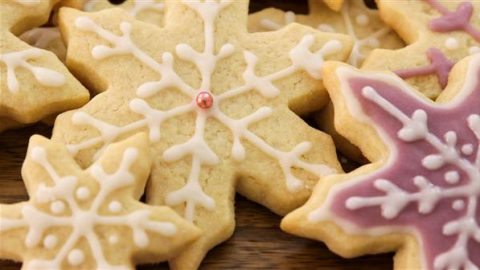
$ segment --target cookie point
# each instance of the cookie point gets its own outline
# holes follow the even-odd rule
[[[202,91],[198,93],[195,100],[198,107],[202,109],[208,109],[212,107],[213,105],[213,98],[212,94],[207,91]]]

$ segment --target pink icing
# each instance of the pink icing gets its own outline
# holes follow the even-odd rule
[[[385,192],[373,185],[379,179],[385,179],[407,193],[414,193],[419,191],[419,187],[411,180],[416,176],[421,175],[426,177],[433,185],[444,188],[459,187],[480,180],[479,178],[470,179],[465,172],[455,165],[448,162],[443,166],[435,170],[428,170],[422,165],[422,161],[426,156],[438,153],[436,149],[424,139],[413,140],[409,142],[399,138],[398,132],[405,127],[398,119],[363,94],[362,90],[367,86],[373,87],[378,94],[396,107],[405,115],[410,116],[418,109],[424,110],[428,117],[427,123],[430,133],[435,135],[443,141],[444,134],[449,131],[454,131],[458,134],[457,149],[468,144],[473,146],[474,151],[468,155],[457,152],[470,163],[478,162],[479,140],[467,123],[467,118],[473,114],[480,114],[480,84],[477,80],[473,90],[454,106],[449,107],[436,105],[422,101],[408,90],[383,81],[368,78],[352,77],[348,81],[352,91],[351,95],[357,100],[363,113],[374,123],[379,133],[384,134],[391,142],[389,147],[399,154],[392,157],[393,161],[383,168],[370,174],[352,180],[344,185],[338,186],[339,190],[334,193],[329,207],[334,215],[354,224],[363,230],[382,227],[394,232],[402,227],[413,228],[421,239],[424,258],[428,269],[435,269],[434,260],[454,247],[459,237],[455,234],[447,236],[443,233],[445,224],[458,220],[466,215],[467,209],[455,210],[451,205],[457,200],[462,200],[467,206],[467,196],[439,199],[430,213],[420,213],[418,201],[410,201],[405,206],[394,218],[389,219],[382,216],[382,208],[378,205],[365,206],[355,209],[347,206],[347,201],[353,197],[362,197],[369,198],[381,196],[385,196]],[[480,234],[478,240],[473,237],[468,238],[467,243],[463,249],[471,261],[476,267],[480,267]],[[445,182],[445,173],[453,170],[459,173],[459,182],[455,184]],[[474,216],[477,226],[480,222],[480,206],[476,205]],[[479,201],[475,204],[480,204],[479,194],[473,196]],[[480,69],[474,73],[480,78]],[[457,268],[467,268],[460,264]],[[480,170],[480,165],[476,164],[478,170]]]
[[[442,88],[445,88],[448,82],[448,77],[451,70],[454,64],[454,62],[445,57],[441,50],[435,48],[431,48],[427,50],[427,56],[431,63],[430,65],[416,68],[403,69],[395,71],[397,75],[404,79],[419,76],[423,76],[432,74],[436,75]]]
[[[443,33],[455,31],[464,31],[473,37],[476,41],[480,42],[480,33],[470,22],[473,12],[473,5],[469,2],[462,2],[455,11],[451,12],[449,10],[436,0],[426,0],[432,7],[442,14],[441,18],[437,18],[430,21],[429,26],[430,30]]]

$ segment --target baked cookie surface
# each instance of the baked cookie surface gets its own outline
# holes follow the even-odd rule
[[[289,11],[285,12],[281,10],[273,8],[268,8],[258,12],[254,13],[249,16],[249,30],[253,32],[278,30],[287,25],[296,22],[313,27],[321,31],[332,33],[342,33],[348,35],[353,39],[354,43],[348,62],[355,66],[361,66],[364,60],[372,50],[377,48],[392,49],[398,49],[404,46],[403,42],[394,31],[381,20],[377,10],[368,8],[363,1],[350,0],[340,3],[337,1],[340,7],[338,12],[328,8],[326,4],[316,0],[309,0],[309,14],[305,15],[299,15]]]
[[[480,238],[480,219],[478,202],[480,195],[480,53],[459,62],[451,71],[449,84],[434,103],[393,74],[360,71],[340,63],[326,63],[324,72],[326,85],[332,98],[340,133],[360,148],[373,163],[364,166],[348,174],[329,177],[318,184],[306,205],[288,215],[282,222],[283,229],[294,234],[325,241],[329,248],[345,257],[395,251],[395,269],[477,269],[480,265]]]
[[[345,60],[349,53],[352,41],[345,35],[321,33],[299,25],[293,25],[277,32],[249,34],[246,29],[248,1],[203,2],[199,1],[166,1],[167,26],[161,28],[124,17],[125,13],[118,9],[93,13],[84,13],[69,9],[61,10],[60,27],[70,45],[66,63],[83,75],[83,82],[99,92],[105,91],[80,110],[60,115],[54,129],[53,140],[68,143],[71,152],[83,166],[88,166],[108,144],[141,131],[148,131],[152,150],[155,158],[153,171],[147,193],[147,201],[152,204],[168,204],[204,230],[204,236],[170,263],[175,268],[197,268],[207,251],[230,236],[234,228],[233,203],[235,190],[279,214],[285,214],[305,201],[310,193],[310,188],[323,176],[341,170],[330,137],[309,127],[297,114],[303,114],[320,108],[328,99],[321,82],[321,67],[325,59]]]
[[[67,69],[52,53],[32,47],[23,42],[15,36],[29,29],[42,24],[47,21],[52,7],[57,1],[52,0],[46,1],[24,1],[6,0],[0,2],[1,22],[0,35],[0,119],[8,119],[0,123],[0,131],[18,125],[14,124],[31,124],[44,118],[82,105],[88,101],[89,93],[70,73]]]
[[[396,1],[382,0],[377,1],[381,18],[399,34],[408,46],[398,50],[376,50],[365,60],[363,68],[371,70],[383,70],[387,69],[397,73],[419,91],[431,99],[435,99],[447,85],[449,73],[454,63],[470,55],[480,51],[480,1],[450,1],[436,0]]]
[[[10,205],[0,204],[0,236],[2,240],[0,247],[0,258],[23,262],[24,269],[135,269],[135,264],[152,263],[163,261],[175,255],[187,244],[199,237],[200,231],[188,222],[180,218],[173,210],[163,206],[150,206],[140,202],[151,165],[150,153],[145,134],[140,134],[125,141],[109,146],[96,163],[86,170],[79,168],[64,146],[50,141],[40,136],[33,136],[30,141],[29,151],[22,170],[30,201]]]

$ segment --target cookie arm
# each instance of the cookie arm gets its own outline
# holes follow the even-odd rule
[[[235,221],[234,214],[234,196],[235,180],[234,169],[226,163],[211,167],[207,166],[203,167],[199,175],[199,185],[201,185],[201,191],[193,188],[196,185],[185,185],[185,166],[190,166],[189,162],[165,163],[161,162],[159,166],[154,169],[147,193],[147,203],[155,205],[166,204],[172,207],[179,213],[183,214],[184,216],[188,215],[187,207],[193,207],[194,215],[189,217],[202,231],[201,237],[188,247],[182,250],[180,254],[169,262],[172,269],[194,269],[198,268],[207,252],[212,248],[229,238],[233,233]],[[197,201],[203,197],[198,195],[200,191],[214,202],[214,208],[206,209],[204,205],[197,204],[204,200]],[[204,178],[203,172],[209,170],[209,178]],[[171,197],[174,193],[176,197]],[[168,198],[171,200],[167,203]]]
[[[21,210],[27,203],[23,202],[15,204],[8,205],[4,204],[0,204],[0,258],[3,259],[12,260],[17,262],[21,262],[23,258],[24,252],[22,252],[25,246],[23,239],[24,234],[27,226],[26,222],[22,219]]]
[[[254,55],[258,55],[267,48],[272,59],[258,63],[255,68],[255,73],[260,74],[268,73],[269,70],[278,70],[287,69],[282,72],[289,73],[293,77],[294,73],[298,79],[294,82],[287,76],[282,76],[280,80],[276,80],[274,76],[271,76],[271,83],[278,87],[281,93],[282,102],[286,102],[295,113],[302,115],[317,110],[323,106],[328,102],[328,95],[322,83],[322,67],[325,61],[330,60],[336,60],[345,61],[349,56],[353,43],[349,36],[341,34],[322,33],[296,23],[292,23],[278,31],[249,34],[245,42],[250,50]],[[288,54],[285,54],[285,48],[275,46],[276,43],[284,42],[290,45],[290,50]],[[286,88],[285,84],[294,86]]]

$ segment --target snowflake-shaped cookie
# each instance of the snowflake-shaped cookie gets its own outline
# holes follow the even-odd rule
[[[346,59],[352,43],[345,35],[321,33],[307,27],[296,25],[277,32],[249,34],[246,29],[248,1],[174,1],[166,3],[168,23],[164,29],[129,19],[118,9],[93,13],[86,13],[65,9],[60,13],[60,26],[69,39],[69,62],[72,68],[82,69],[86,83],[98,91],[107,90],[78,111],[62,115],[56,125],[53,138],[66,143],[79,162],[87,166],[110,143],[139,131],[148,131],[155,161],[147,196],[148,203],[174,205],[177,210],[205,230],[203,238],[172,262],[179,268],[196,268],[208,250],[230,236],[234,228],[233,203],[235,190],[283,215],[306,200],[310,193],[309,189],[323,176],[340,170],[330,137],[309,127],[294,113],[305,113],[320,108],[328,99],[321,82],[321,68],[325,59]]]
[[[142,21],[151,23],[159,26],[163,25],[164,4],[162,0],[128,0],[119,5],[112,4],[107,0],[69,0],[58,3],[63,7],[70,7],[90,12],[97,11],[109,8],[119,7],[127,11],[132,16]],[[66,49],[61,37],[58,27],[45,26],[43,27],[33,28],[23,33],[19,38],[35,47],[51,51],[56,54],[59,59],[64,62],[66,57]]]
[[[0,236],[2,240],[0,246],[0,257],[24,262],[24,269],[134,269],[135,264],[157,262],[173,256],[183,247],[197,238],[200,234],[198,229],[178,216],[173,210],[163,206],[150,206],[138,201],[144,190],[151,164],[150,153],[146,135],[140,134],[125,141],[109,146],[99,160],[85,171],[79,168],[64,146],[50,141],[40,136],[31,137],[29,148],[22,172],[30,197],[29,201],[11,205],[0,205]]]
[[[38,121],[46,117],[63,111],[81,106],[89,100],[89,92],[70,74],[66,68],[52,53],[31,47],[18,39],[15,35],[33,27],[40,25],[47,21],[52,7],[56,0],[34,1],[10,0],[0,1],[0,24],[0,119],[6,119],[6,121],[0,120],[0,131],[13,125],[28,124]]]
[[[340,64],[331,64],[327,83],[335,108],[347,108],[334,111],[343,128],[340,132],[357,145],[375,162],[346,175],[333,177],[320,183],[307,204],[284,219],[282,227],[287,231],[325,241],[335,251],[347,257],[397,250],[395,269],[479,269],[480,265],[480,53],[460,62],[452,71],[451,78],[455,79],[438,98],[438,103],[433,103],[395,76],[388,74],[361,72]]]
[[[381,21],[377,11],[368,8],[363,1],[347,1],[342,4],[339,13],[328,8],[325,4],[318,0],[309,0],[309,7],[310,11],[308,15],[297,15],[290,11],[286,12],[273,8],[269,8],[250,15],[249,20],[249,30],[253,32],[278,30],[287,25],[296,22],[310,26],[326,32],[332,32],[344,33],[350,36],[354,41],[354,45],[350,56],[348,62],[355,66],[360,66],[365,58],[372,50],[376,48],[397,49],[403,46],[403,43],[397,35]]]
[[[460,60],[469,55],[480,51],[480,1],[419,0],[409,1],[397,1],[381,0],[377,2],[382,19],[396,31],[409,46],[398,50],[376,50],[365,60],[363,68],[371,70],[377,70],[381,71],[387,69],[397,73],[418,90],[430,98],[436,98],[445,86],[448,79],[448,75],[453,63]]]

